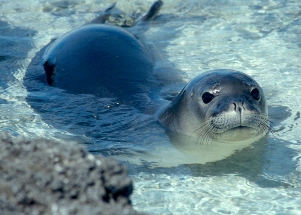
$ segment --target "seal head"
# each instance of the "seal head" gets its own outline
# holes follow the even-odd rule
[[[270,128],[267,116],[267,106],[264,94],[262,89],[254,79],[244,73],[232,70],[214,70],[202,74],[192,79],[174,100],[163,110],[159,114],[159,119],[161,123],[171,131],[180,134],[196,137],[202,142],[214,140],[229,141],[241,141],[264,136]]]

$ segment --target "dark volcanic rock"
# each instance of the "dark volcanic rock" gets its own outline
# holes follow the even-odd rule
[[[44,139],[28,140],[22,137],[12,138],[6,134],[0,134],[0,210],[2,215],[9,214],[29,214],[33,215],[48,214],[88,214],[90,215],[103,214],[107,215],[112,214],[120,215],[125,214],[141,214],[133,210],[129,197],[133,190],[132,181],[127,175],[125,168],[116,161],[112,159],[101,157],[96,157],[86,151],[82,146],[72,143],[61,143]]]

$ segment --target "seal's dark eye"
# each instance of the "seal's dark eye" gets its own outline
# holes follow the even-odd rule
[[[205,104],[207,104],[211,102],[214,97],[214,95],[208,92],[206,92],[202,95],[202,99]]]
[[[258,89],[256,88],[255,88],[250,92],[252,93],[250,93],[252,97],[256,100],[259,100],[260,98],[260,93]]]

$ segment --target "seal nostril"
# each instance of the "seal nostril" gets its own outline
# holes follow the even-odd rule
[[[260,93],[258,89],[256,88],[254,88],[250,93],[252,97],[256,100],[259,100],[260,98]]]
[[[208,92],[204,92],[206,93],[203,93],[202,98],[203,102],[206,104],[210,103],[213,99],[214,97],[214,95]]]
[[[234,107],[234,111],[236,111],[240,113],[241,114],[245,108],[243,105],[244,105],[244,102],[240,103],[239,102],[237,103],[238,102],[233,102]]]
[[[238,108],[240,115],[242,112],[242,107],[240,107]]]

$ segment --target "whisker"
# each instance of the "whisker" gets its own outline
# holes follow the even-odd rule
[[[211,139],[211,134],[210,136],[211,132],[210,131],[212,130],[212,126],[211,128],[210,126],[205,129],[207,130],[204,130],[203,135],[203,136],[199,136],[198,140],[199,138],[200,140],[200,142],[201,140],[203,144],[207,144],[208,145]],[[203,138],[201,139],[200,139],[201,137]]]
[[[201,129],[205,126],[209,124],[207,123],[211,123],[211,119],[207,120],[198,124],[200,125],[196,127],[199,127],[195,130],[193,131],[195,132]]]
[[[275,135],[275,131],[273,127],[273,122],[270,121],[267,117],[267,115],[258,115],[257,118],[259,119],[258,126],[254,126],[252,127],[258,131],[258,133],[262,133],[262,131],[270,132],[274,135]]]
[[[275,137],[276,137],[276,130],[275,130],[273,125],[274,123],[270,121],[269,120],[268,131],[269,132]]]
[[[204,122],[199,124],[198,128],[193,132],[197,134],[196,136],[198,136],[197,143],[198,145],[198,143],[203,144],[201,143],[206,143],[210,142],[211,138],[212,139],[210,134],[213,132],[209,132],[212,130],[211,120],[208,120]],[[199,131],[201,132],[198,132]]]

